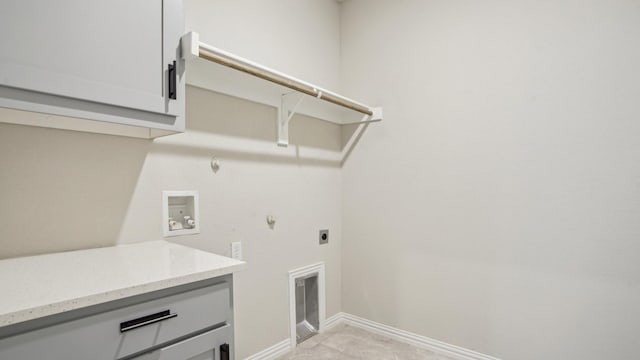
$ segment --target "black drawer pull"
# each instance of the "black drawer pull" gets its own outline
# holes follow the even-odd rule
[[[229,350],[229,345],[225,343],[225,344],[220,345],[220,360],[228,360],[230,359]]]
[[[168,95],[169,99],[177,99],[177,74],[176,61],[175,62],[174,60],[172,64],[168,64]]]
[[[120,331],[121,333],[155,323],[172,318],[177,317],[177,313],[171,314],[169,309],[164,311],[160,312],[120,323]]]

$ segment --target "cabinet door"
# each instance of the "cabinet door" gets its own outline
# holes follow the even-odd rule
[[[30,0],[3,0],[0,19],[0,84],[7,87],[25,90],[158,113],[168,113],[164,97],[165,89],[164,73],[170,59],[164,59],[163,38],[163,0],[62,0],[52,1]]]

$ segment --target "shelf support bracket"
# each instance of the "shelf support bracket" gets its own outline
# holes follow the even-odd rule
[[[303,102],[305,94],[294,92],[281,95],[281,104],[278,110],[278,146],[285,147],[289,146],[289,123],[301,103]]]

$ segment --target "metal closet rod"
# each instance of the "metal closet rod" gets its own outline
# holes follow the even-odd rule
[[[372,116],[373,112],[369,107],[342,96],[326,90],[318,88],[310,84],[292,77],[267,68],[242,58],[218,49],[200,43],[198,47],[199,53],[199,57],[246,73],[291,89],[317,98],[355,111],[367,115]]]

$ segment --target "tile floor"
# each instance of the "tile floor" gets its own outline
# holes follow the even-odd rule
[[[454,360],[424,349],[419,348],[349,325],[339,325],[322,334],[318,334],[298,345],[295,350],[277,359],[278,360],[365,360]]]

